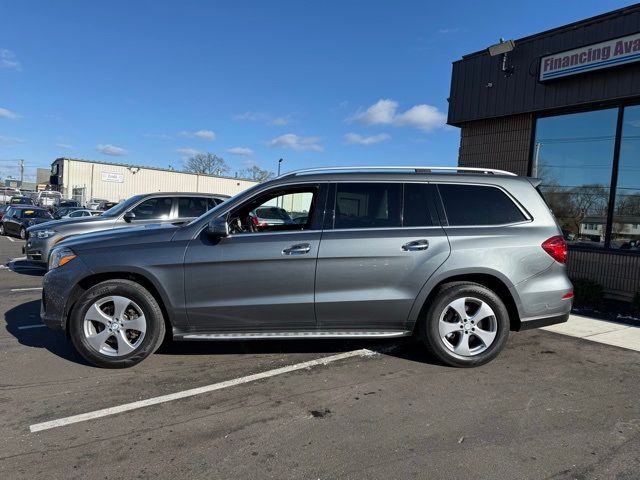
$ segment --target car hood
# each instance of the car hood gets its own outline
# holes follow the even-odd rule
[[[98,216],[94,217],[84,217],[65,219],[55,220],[48,220],[46,227],[54,227],[55,225],[56,230],[63,228],[68,225],[75,225],[79,223],[90,223],[101,222],[106,223],[115,221],[115,218],[107,217],[103,217]],[[37,227],[44,227],[42,224]],[[28,231],[32,231],[31,227]]]
[[[169,241],[181,227],[170,224],[148,224],[143,226],[137,227],[119,228],[74,236],[62,241],[56,245],[65,246],[70,248],[77,252],[81,252],[96,249],[108,248],[110,249],[142,244]]]

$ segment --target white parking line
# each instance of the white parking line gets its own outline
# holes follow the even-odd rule
[[[14,242],[16,241],[12,238],[7,236],[4,238],[7,238],[10,242]]]
[[[353,357],[365,357],[374,355],[378,353],[368,349],[361,349],[343,353],[304,362],[242,377],[188,390],[160,396],[95,411],[31,425],[29,428],[32,433],[116,414],[194,396],[275,376],[320,365],[326,365],[333,362]]]
[[[35,328],[45,327],[47,325],[41,324],[33,324],[31,325],[20,326],[19,325],[18,330],[30,329]]]
[[[38,291],[42,290],[42,287],[31,287],[27,288],[16,288],[9,290],[12,292],[31,291]]]

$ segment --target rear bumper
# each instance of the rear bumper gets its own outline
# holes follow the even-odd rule
[[[561,323],[567,322],[570,314],[568,312],[564,314],[541,317],[537,317],[527,318],[521,319],[520,324],[518,331],[533,329]]]

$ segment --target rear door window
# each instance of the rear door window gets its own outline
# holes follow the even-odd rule
[[[509,196],[500,189],[492,186],[449,184],[439,184],[438,187],[444,206],[449,226],[503,225],[528,220]]]
[[[131,211],[135,214],[135,220],[158,220],[169,219],[172,205],[172,198],[168,197],[155,197],[142,202]]]
[[[433,185],[414,183],[407,183],[404,187],[403,227],[410,227],[433,226],[436,214],[431,193]]]
[[[402,183],[338,183],[336,190],[335,215],[334,228],[338,229],[373,228],[388,228],[401,227],[402,221],[401,217],[402,189]]]
[[[208,211],[209,207],[209,199],[204,197],[178,197],[178,218],[193,218],[198,217]]]

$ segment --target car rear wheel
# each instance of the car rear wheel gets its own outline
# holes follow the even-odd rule
[[[125,368],[135,365],[157,350],[165,337],[165,326],[162,312],[155,298],[140,284],[127,280],[110,280],[98,284],[86,291],[77,302],[70,319],[69,328],[71,340],[78,352],[91,364],[106,368]]]
[[[468,282],[456,282],[443,285],[437,292],[422,321],[420,332],[421,340],[437,358],[446,364],[458,367],[470,367],[482,365],[494,359],[504,347],[508,337],[510,324],[508,312],[503,302],[495,292],[479,284]]]

